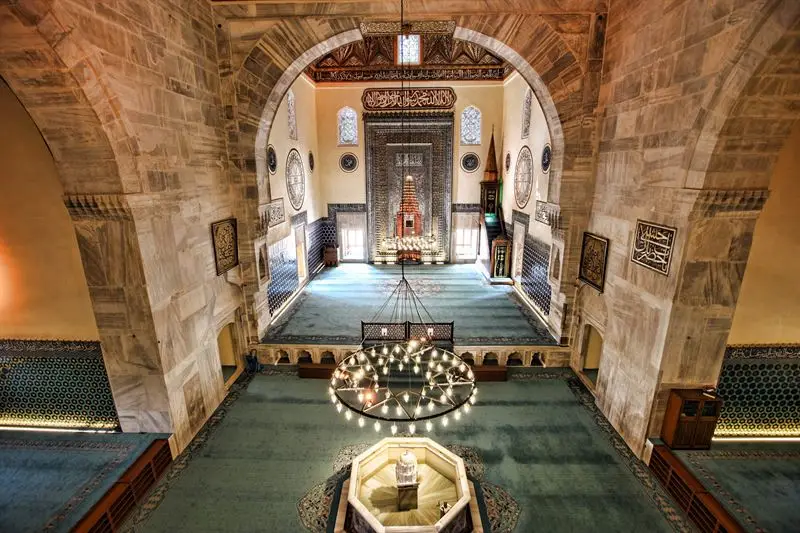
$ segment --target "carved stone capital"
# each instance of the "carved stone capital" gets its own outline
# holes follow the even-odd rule
[[[127,199],[124,195],[69,195],[64,197],[64,203],[72,219],[131,219],[131,209]]]
[[[743,217],[756,215],[762,210],[770,192],[765,189],[746,189],[742,190],[702,190],[696,199],[692,214],[693,218],[705,218],[717,216]]]

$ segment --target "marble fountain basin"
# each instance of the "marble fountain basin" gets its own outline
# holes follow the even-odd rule
[[[463,460],[429,438],[388,437],[380,441],[355,458],[352,465],[347,496],[347,512],[344,529],[350,533],[423,533],[444,531],[458,533],[473,531],[469,505],[471,497]],[[418,468],[418,508],[406,511],[398,511],[395,466],[399,458],[406,451],[411,451],[416,457]],[[452,507],[440,517],[440,502],[446,502]]]

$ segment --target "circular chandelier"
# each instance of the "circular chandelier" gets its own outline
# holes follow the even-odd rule
[[[355,418],[358,426],[363,427],[369,422],[377,433],[388,428],[394,436],[398,431],[414,434],[418,431],[434,429],[434,419],[439,419],[441,427],[447,427],[451,420],[458,421],[470,412],[472,404],[476,403],[477,391],[474,374],[469,365],[451,351],[422,341],[411,340],[403,343],[389,343],[360,348],[345,358],[334,371],[329,388],[330,399],[336,409],[349,421]]]

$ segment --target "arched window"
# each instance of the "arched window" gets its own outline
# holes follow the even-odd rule
[[[481,112],[476,106],[468,106],[462,111],[461,118],[461,145],[477,145],[481,144]]]
[[[338,145],[358,145],[358,137],[357,114],[355,110],[349,107],[343,107],[338,112],[337,118],[338,122]]]
[[[290,140],[298,140],[297,125],[295,101],[295,97],[293,92],[290,88],[286,95],[287,103],[288,131]]]
[[[528,138],[530,131],[531,114],[532,98],[532,92],[529,86],[526,91],[523,105],[522,114],[522,123],[521,138],[523,139]]]

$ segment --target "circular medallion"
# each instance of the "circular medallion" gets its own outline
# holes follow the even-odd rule
[[[313,152],[309,151],[308,160],[309,164],[309,168],[312,173],[314,170],[314,157]]]
[[[505,169],[507,172],[510,168],[511,162],[511,156],[510,152],[507,152],[505,159]]]
[[[271,174],[275,174],[277,169],[277,156],[273,146],[269,144],[267,151],[267,158],[269,173]]]
[[[287,192],[291,205],[295,210],[299,210],[303,205],[305,193],[305,173],[301,157],[299,153],[296,149],[291,149],[288,155],[286,165],[286,184]]]
[[[542,165],[542,171],[545,173],[548,173],[551,162],[551,158],[552,154],[550,145],[546,144],[543,150],[541,163]]]
[[[469,172],[473,172],[478,169],[480,164],[480,160],[478,155],[474,153],[466,153],[461,159],[461,166],[464,171]]]
[[[342,171],[347,172],[352,172],[356,170],[358,166],[358,159],[355,154],[349,152],[344,154],[340,157],[339,164]]]
[[[528,204],[533,186],[533,168],[532,155],[530,150],[527,146],[523,146],[518,155],[515,170],[514,183],[515,201],[519,208],[523,208]]]

